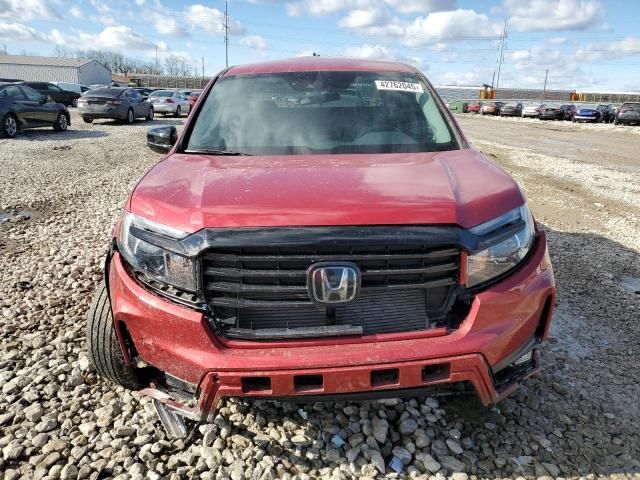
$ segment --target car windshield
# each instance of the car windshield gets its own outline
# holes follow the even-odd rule
[[[640,103],[624,103],[621,108],[623,108],[626,110],[640,111]]]
[[[173,92],[171,91],[155,91],[150,93],[150,96],[165,97],[169,97],[173,96]]]
[[[338,72],[287,72],[281,73],[222,77],[216,82],[199,112],[187,144],[187,151],[232,151],[261,155],[277,155],[315,153],[380,153],[448,150],[458,148],[453,133],[435,101],[430,88],[414,73]]]

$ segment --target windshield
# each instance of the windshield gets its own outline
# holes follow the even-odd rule
[[[426,84],[414,73],[336,72],[288,72],[284,73],[221,77],[214,85],[197,117],[187,144],[187,150],[235,151],[257,155],[276,155],[318,153],[380,153],[449,150],[457,147],[452,131],[435,102]]]
[[[173,92],[171,91],[152,91],[149,96],[166,97],[171,97],[173,96]]]

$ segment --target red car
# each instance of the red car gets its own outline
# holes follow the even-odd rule
[[[472,113],[480,113],[482,106],[482,102],[470,102],[467,107],[467,112]]]
[[[309,57],[228,68],[211,81],[180,135],[172,125],[148,131],[149,146],[167,154],[135,186],[116,225],[105,265],[105,282],[98,288],[87,326],[89,353],[99,373],[114,382],[150,395],[171,435],[185,434],[183,418],[210,420],[221,397],[231,396],[294,400],[306,397],[323,400],[391,397],[474,392],[486,406],[499,401],[540,368],[539,350],[549,328],[556,292],[544,231],[536,226],[521,190],[511,176],[471,146],[428,80],[413,67],[393,62]]]
[[[201,90],[195,90],[190,93],[188,100],[190,104],[190,111],[193,111],[193,109],[199,97],[202,92]]]

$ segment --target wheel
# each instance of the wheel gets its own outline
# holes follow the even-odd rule
[[[2,122],[1,129],[1,133],[3,137],[10,138],[14,138],[17,133],[18,126],[16,118],[13,114],[9,113],[4,116]]]
[[[103,281],[97,287],[94,298],[88,314],[86,333],[88,355],[99,375],[119,385],[132,390],[140,389],[143,385],[142,379],[132,367],[126,365],[122,351],[116,335],[107,289]]]
[[[93,118],[83,116],[82,118],[85,123],[91,123],[93,122]]]
[[[75,97],[72,101],[72,105],[73,107],[77,107],[77,103],[78,99],[76,98]]]
[[[154,119],[154,112],[153,108],[149,108],[149,111],[146,117],[145,117],[147,121],[155,120]]]
[[[619,125],[620,123],[618,119],[616,117],[613,121],[614,126],[615,125]]]
[[[135,119],[134,113],[132,109],[129,109],[127,112],[126,123],[129,124],[133,124]]]
[[[68,119],[66,115],[62,112],[59,112],[55,122],[53,126],[54,131],[59,132],[66,131],[68,127]]]
[[[180,117],[182,112],[181,111],[181,107],[179,106],[176,108],[175,117]]]

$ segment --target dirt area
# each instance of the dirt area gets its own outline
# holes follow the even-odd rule
[[[551,338],[543,352],[543,373],[525,383],[517,393],[489,411],[470,399],[421,399],[306,405],[301,416],[297,405],[227,400],[212,424],[202,426],[189,441],[169,441],[154,415],[149,400],[98,379],[87,360],[84,339],[85,316],[101,272],[109,233],[134,182],[160,158],[145,146],[146,121],[127,126],[106,120],[84,125],[74,112],[72,130],[58,135],[48,129],[26,133],[14,140],[0,140],[0,213],[27,212],[7,215],[0,224],[0,322],[0,478],[181,479],[365,478],[398,477],[384,462],[394,455],[403,463],[401,477],[463,480],[479,478],[640,478],[640,242],[640,159],[635,157],[640,139],[633,127],[571,125],[567,123],[511,120],[462,115],[456,117],[474,145],[509,171],[519,181],[536,217],[547,233],[559,291]],[[336,449],[330,441],[336,433],[348,442]],[[153,125],[182,123],[180,119],[154,120]]]

